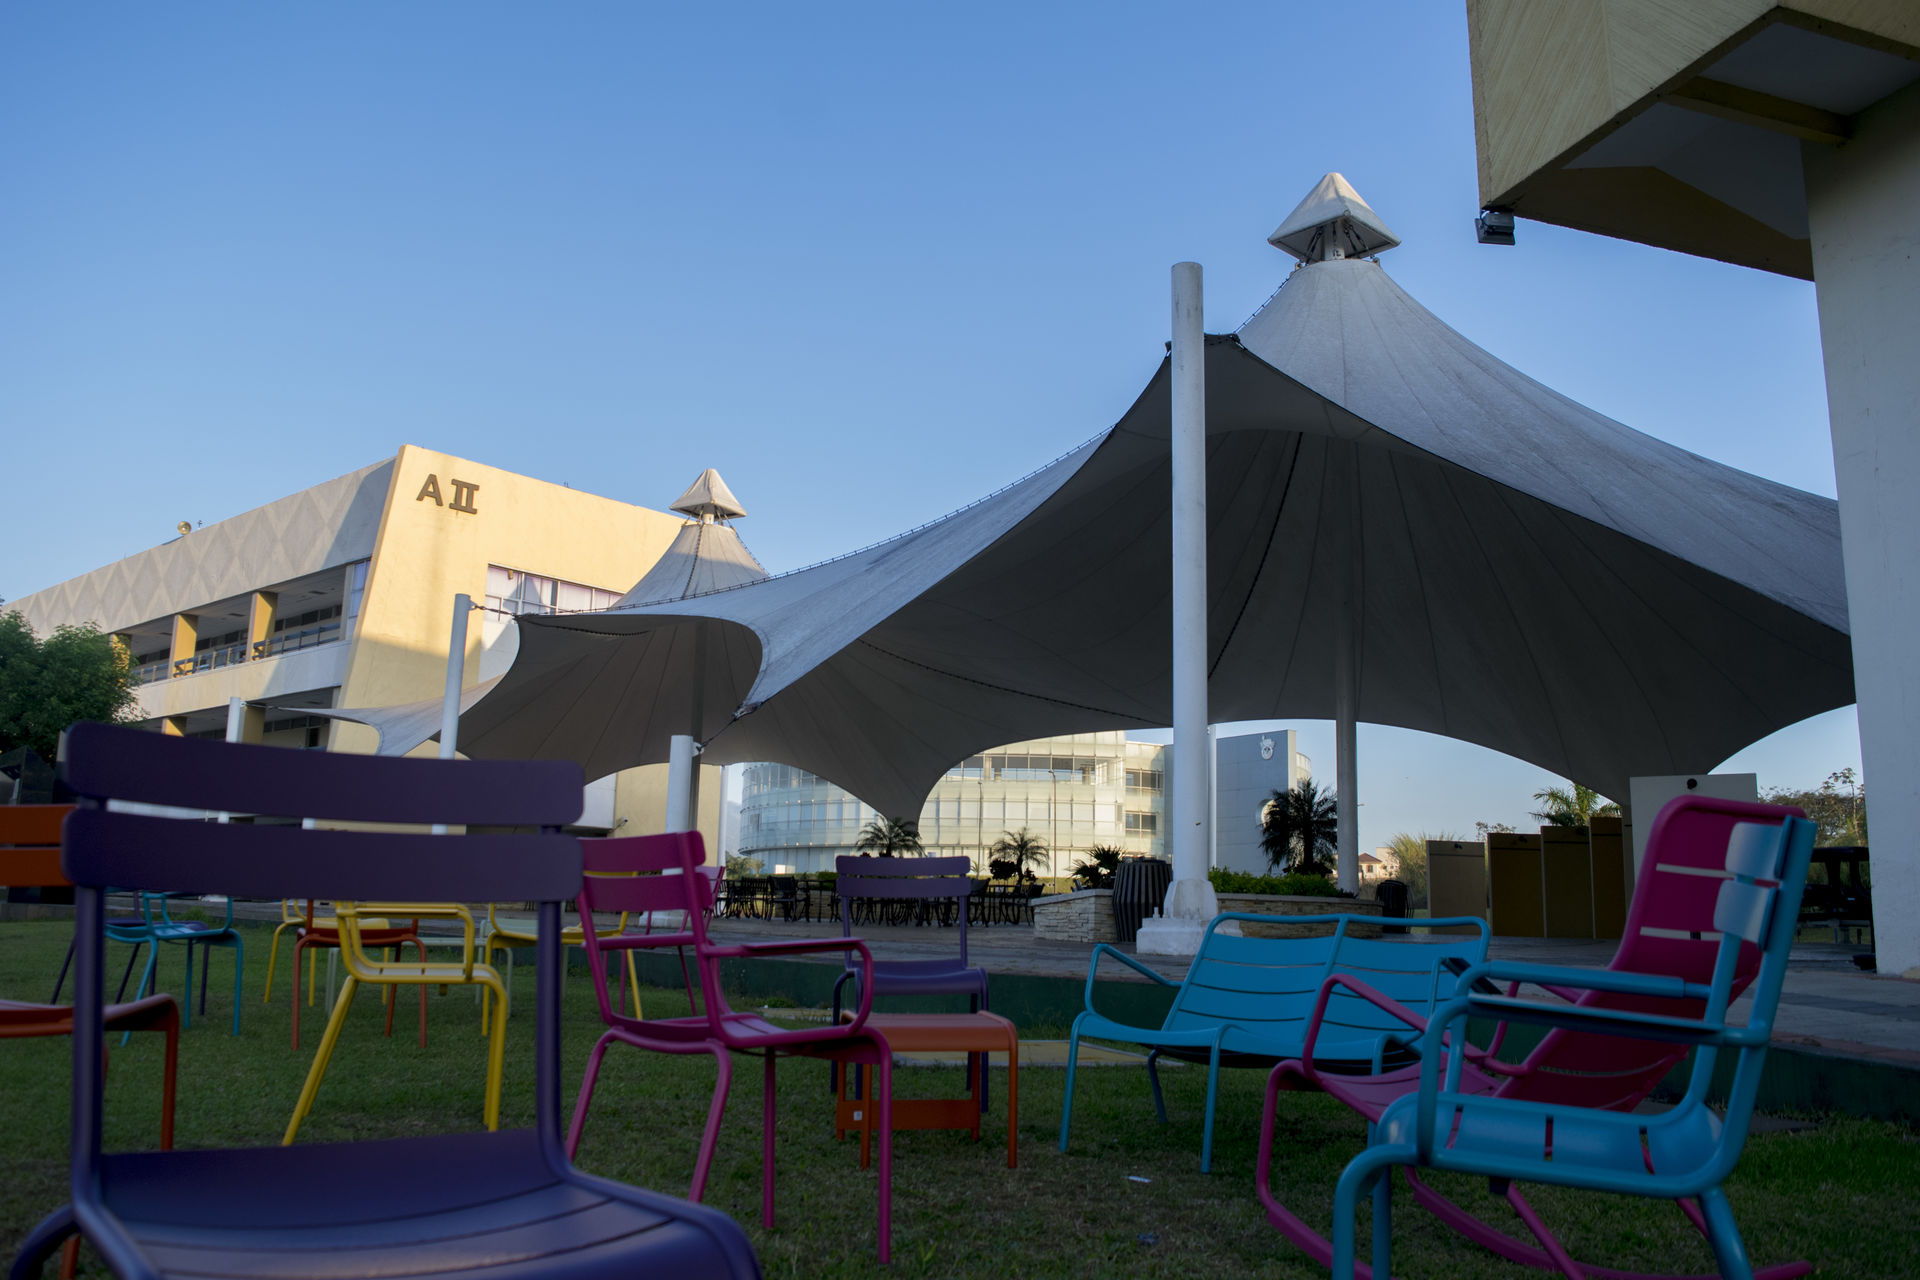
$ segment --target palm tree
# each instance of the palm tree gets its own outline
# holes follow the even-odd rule
[[[1550,787],[1535,793],[1533,798],[1543,806],[1542,810],[1532,812],[1530,816],[1546,825],[1565,827],[1586,827],[1594,816],[1611,816],[1620,814],[1619,806],[1584,785],[1574,782],[1567,788]]]
[[[920,855],[924,852],[915,821],[897,817],[875,819],[860,830],[854,845],[855,851],[883,856],[899,856]]]
[[[1075,865],[1069,873],[1071,877],[1084,883],[1089,889],[1110,889],[1114,887],[1115,876],[1123,851],[1117,847],[1106,845],[1096,845],[1089,849],[1087,858]]]
[[[1331,861],[1337,847],[1337,822],[1335,796],[1331,790],[1323,791],[1309,778],[1302,779],[1287,791],[1274,790],[1262,814],[1261,842],[1273,870],[1325,876],[1332,872]]]
[[[1025,875],[1028,864],[1047,865],[1051,854],[1043,841],[1023,827],[1018,833],[1006,832],[989,847],[988,853],[993,859],[1013,862]]]

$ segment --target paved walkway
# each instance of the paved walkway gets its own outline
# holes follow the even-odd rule
[[[1861,946],[1805,941],[1794,946],[1776,1020],[1775,1041],[1837,1055],[1920,1067],[1920,984],[1863,972],[1851,960]],[[1086,944],[1035,939],[1031,925],[1002,925],[969,929],[970,959],[994,974],[1022,974],[1085,980],[1090,949]],[[1497,959],[1601,968],[1612,958],[1616,944],[1611,941],[1495,937],[1489,954]],[[874,926],[860,930],[876,959],[912,959],[929,947],[949,952],[957,945],[952,929]],[[724,918],[713,921],[713,936],[733,942],[839,935],[838,922],[792,922]],[[1160,973],[1178,980],[1187,968],[1186,958],[1136,957]],[[1102,965],[1102,978],[1145,982],[1119,964]],[[820,962],[838,965],[839,956],[828,954]],[[1735,1008],[1736,1017],[1744,1015],[1744,1001]],[[1118,949],[1135,956],[1130,945]]]

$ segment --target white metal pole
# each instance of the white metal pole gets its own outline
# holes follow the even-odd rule
[[[454,599],[442,710],[438,757],[443,760],[454,759],[457,748],[457,735],[462,689],[464,680],[468,625],[468,617],[472,604],[470,596],[460,592]],[[445,834],[447,829],[445,824],[433,824],[435,834]]]
[[[472,604],[470,596],[463,593],[455,595],[445,683],[438,754],[440,759],[451,759],[455,756],[462,689],[464,680],[468,625],[468,617]]]
[[[691,812],[694,771],[696,767],[695,740],[691,735],[673,735],[670,740],[665,818],[665,830],[669,832],[689,831],[695,829]]]
[[[1142,928],[1138,949],[1151,954],[1193,954],[1198,948],[1200,928],[1218,912],[1217,900],[1206,874],[1209,852],[1207,661],[1205,382],[1202,271],[1198,263],[1182,262],[1172,267],[1171,458],[1173,719],[1171,821],[1172,880],[1162,911],[1167,923]]]
[[[241,743],[244,729],[245,699],[230,696],[225,731],[225,742],[230,743]],[[224,824],[230,821],[230,812],[222,811],[217,814],[217,822]]]

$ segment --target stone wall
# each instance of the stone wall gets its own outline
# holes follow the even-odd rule
[[[1374,901],[1322,896],[1221,893],[1217,895],[1222,912],[1240,912],[1272,916],[1306,916],[1339,914],[1380,916],[1382,905]],[[1242,922],[1244,935],[1254,937],[1294,937],[1309,936],[1326,932],[1325,926],[1294,926],[1275,924],[1250,924]],[[1350,926],[1348,935],[1356,937],[1380,937],[1381,932],[1378,926]]]
[[[1116,940],[1111,890],[1098,889],[1036,898],[1032,903],[1035,939],[1078,942],[1089,944]]]

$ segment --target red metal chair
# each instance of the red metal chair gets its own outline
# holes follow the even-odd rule
[[[301,978],[303,962],[313,965],[307,972],[307,1003],[312,1004],[319,957],[307,958],[307,951],[340,949],[341,935],[336,918],[316,915],[314,898],[305,899],[303,920],[297,929],[293,952],[291,1039],[293,1049],[300,1049]],[[409,942],[416,948],[422,965],[427,963],[426,948],[418,933],[418,919],[413,919],[405,927],[377,925],[375,921],[364,921],[359,931],[360,944],[368,950],[397,949]],[[419,1045],[424,1048],[427,1042],[427,990],[424,984],[419,986]],[[385,995],[387,1005],[385,1032],[390,1037],[398,992],[390,989]]]
[[[689,1194],[696,1201],[704,1189],[731,1080],[729,1050],[760,1055],[764,1058],[763,1223],[774,1225],[775,1123],[775,1063],[780,1056],[803,1056],[874,1067],[877,1079],[874,1098],[878,1135],[878,1257],[883,1264],[891,1259],[891,1051],[884,1037],[865,1025],[872,999],[871,955],[861,939],[817,939],[729,945],[712,942],[707,933],[708,882],[698,871],[705,858],[698,832],[582,841],[586,874],[579,897],[579,914],[601,1016],[606,1025],[585,1069],[567,1141],[569,1155],[577,1150],[604,1053],[615,1042],[669,1054],[710,1053],[716,1060],[718,1075]],[[841,1024],[791,1030],[780,1028],[758,1015],[730,1009],[720,982],[720,961],[824,951],[856,952],[867,975],[857,1010]],[[669,947],[693,949],[700,996],[700,1011],[681,1018],[638,1020],[619,1012],[608,991],[608,954]],[[595,912],[684,912],[684,932],[599,935],[592,920]]]
[[[0,881],[11,887],[71,887],[59,868],[60,825],[73,806],[65,805],[0,806]],[[172,994],[157,994],[136,1001],[105,1006],[103,1026],[106,1031],[157,1031],[165,1034],[159,1148],[164,1151],[173,1148],[180,1008]],[[0,1039],[73,1035],[73,1006],[0,1000]],[[60,1275],[72,1277],[77,1265],[78,1236],[67,1240]]]

